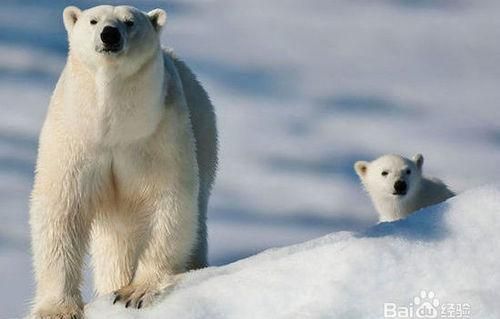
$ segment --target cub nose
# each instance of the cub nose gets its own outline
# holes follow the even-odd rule
[[[121,36],[119,30],[115,27],[109,26],[105,26],[100,35],[100,37],[103,43],[108,46],[118,46],[121,40]]]
[[[396,193],[401,194],[406,193],[407,189],[407,183],[403,180],[399,180],[394,183],[394,188],[396,192]]]

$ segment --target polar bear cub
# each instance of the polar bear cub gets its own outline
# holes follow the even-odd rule
[[[423,177],[422,172],[424,159],[421,154],[417,154],[411,160],[402,156],[389,154],[382,156],[372,162],[360,161],[355,163],[354,168],[366,190],[371,198],[374,205],[379,214],[379,222],[392,221],[405,218],[414,211],[443,201],[455,195],[443,182],[438,179]]]
[[[80,292],[82,263],[88,245],[92,256],[95,289],[98,295],[115,293],[114,301],[135,308],[145,307],[173,283],[177,274],[207,265],[206,210],[211,187],[215,177],[217,157],[217,133],[213,108],[205,91],[187,66],[170,52],[161,49],[159,34],[166,21],[166,14],[161,8],[145,13],[128,6],[99,6],[83,11],[75,7],[65,8],[63,18],[69,41],[69,52],[67,62],[54,91],[40,138],[39,151],[30,211],[30,218],[35,276],[37,289],[31,317],[49,319],[75,319],[83,317],[83,306]]]

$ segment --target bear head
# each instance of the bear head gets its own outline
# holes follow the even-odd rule
[[[160,47],[159,34],[166,21],[166,12],[160,9],[156,9],[146,13],[129,6],[113,6],[103,5],[84,10],[71,6],[65,8],[63,15],[64,24],[67,31],[71,56],[77,59],[88,67],[95,70],[103,66],[109,66],[113,67],[120,66],[121,71],[130,65],[137,66],[152,58]]]
[[[377,198],[395,198],[403,200],[412,196],[418,188],[422,177],[423,156],[420,154],[415,155],[411,160],[402,156],[389,154],[382,156],[372,162],[362,161],[355,162],[354,168],[367,191],[373,196]]]

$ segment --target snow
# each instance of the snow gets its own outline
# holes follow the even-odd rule
[[[87,319],[140,318],[327,318],[384,318],[384,303],[394,303],[401,306],[409,305],[423,291],[432,292],[439,301],[438,312],[444,311],[447,304],[469,305],[472,318],[497,318],[500,314],[499,294],[500,288],[500,248],[498,244],[500,240],[500,185],[475,189],[464,193],[444,203],[422,210],[402,221],[380,224],[361,232],[337,232],[302,244],[276,249],[272,249],[225,266],[210,268],[186,274],[175,289],[159,303],[148,309],[134,310],[127,309],[120,305],[111,305],[111,297],[104,297],[86,307]]]
[[[221,141],[220,170],[209,211],[210,260],[213,265],[224,265],[255,254],[265,249],[299,243],[340,231],[362,231],[375,224],[377,217],[352,168],[353,161],[373,159],[384,153],[394,152],[409,156],[420,151],[426,157],[424,168],[428,174],[439,177],[459,192],[497,181],[500,171],[500,91],[497,86],[500,81],[500,2],[493,0],[474,1],[456,0],[372,0],[307,1],[294,0],[212,1],[148,1],[128,1],[144,10],[160,7],[168,9],[168,21],[161,41],[172,48],[192,67],[206,87],[217,109]],[[28,201],[32,182],[38,135],[51,92],[64,63],[67,47],[61,15],[68,2],[60,0],[8,1],[0,3],[0,179],[0,318],[21,318],[33,293],[29,246]],[[96,5],[97,1],[76,0],[71,3],[84,8]],[[91,285],[88,279],[84,288],[86,301],[92,300]],[[359,303],[366,302],[368,297],[360,297]],[[290,294],[307,292],[290,290]],[[474,240],[470,249],[478,247]]]

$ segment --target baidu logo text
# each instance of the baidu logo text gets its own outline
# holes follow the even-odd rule
[[[441,303],[433,291],[422,290],[419,295],[413,298],[413,302],[408,305],[398,305],[394,303],[384,303],[384,318],[395,318],[399,319],[412,318],[422,319],[445,318],[452,318],[471,319],[471,308],[470,304],[464,303]]]

